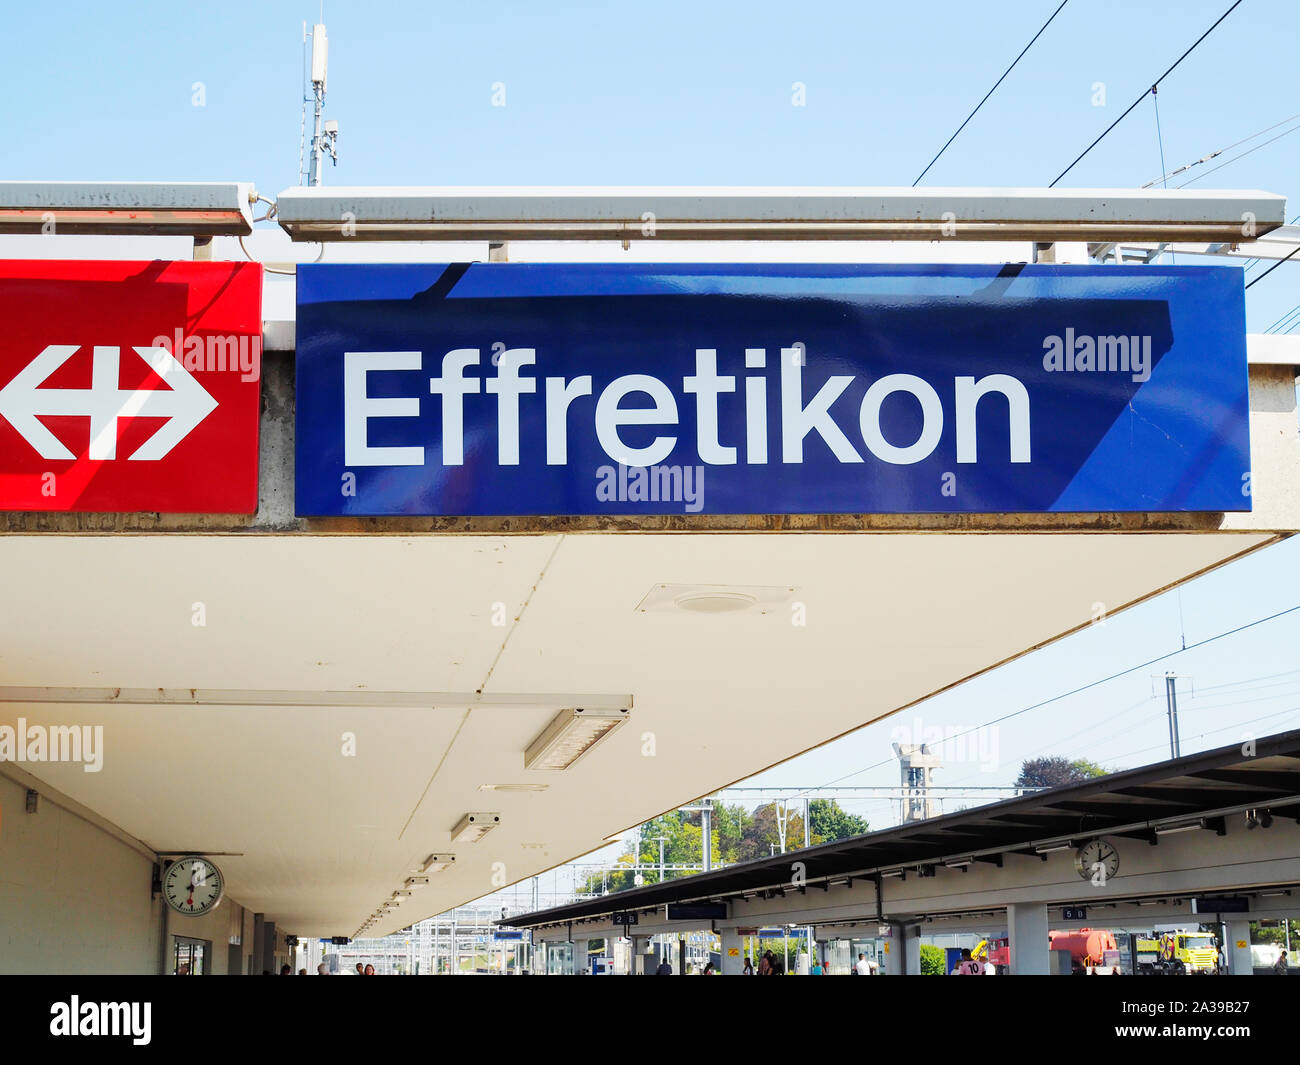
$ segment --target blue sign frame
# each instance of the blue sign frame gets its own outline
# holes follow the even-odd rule
[[[296,510],[304,516],[1170,512],[1250,510],[1249,418],[1242,270],[1232,267],[1010,265],[1006,266],[523,264],[307,264],[298,268]]]

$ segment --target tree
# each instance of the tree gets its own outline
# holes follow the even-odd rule
[[[813,843],[831,842],[865,834],[870,830],[867,819],[844,811],[835,800],[823,799],[810,800],[808,810],[811,833]]]
[[[638,872],[644,884],[657,883],[659,876],[659,836],[664,838],[664,865],[699,866],[702,862],[703,834],[701,812],[673,811],[641,826],[639,854],[635,841],[630,841],[624,854],[619,857],[616,869],[589,875],[578,888],[583,894],[597,895],[635,888]],[[712,809],[711,864],[715,867],[764,858],[782,852],[778,805],[770,802],[751,813],[741,804],[715,803]],[[846,812],[835,801],[817,799],[809,803],[810,840],[814,844],[865,834],[869,829],[866,819]],[[785,850],[794,850],[804,846],[804,820],[800,814],[790,809],[786,817]],[[695,870],[667,870],[664,880],[692,874]]]
[[[946,953],[942,947],[921,943],[920,948],[920,975],[945,975]]]
[[[1024,760],[1015,787],[1042,788],[1059,787],[1106,775],[1108,770],[1083,758],[1072,761],[1062,757],[1048,757]]]
[[[737,860],[746,861],[769,857],[783,852],[779,822],[779,809],[776,803],[771,803],[756,808],[741,839],[737,852]],[[803,842],[803,818],[795,813],[791,813],[786,817],[785,838],[785,850],[800,848]]]

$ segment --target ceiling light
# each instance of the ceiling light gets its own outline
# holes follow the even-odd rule
[[[688,593],[679,597],[676,601],[676,607],[687,612],[710,614],[738,612],[746,610],[753,606],[757,601],[756,597],[741,592],[715,592],[711,593]]]
[[[454,864],[456,860],[456,855],[447,853],[436,853],[428,856],[420,868],[420,873],[428,873],[439,872]]]
[[[1199,821],[1177,825],[1158,826],[1154,829],[1157,836],[1173,834],[1189,831],[1198,830],[1204,827],[1203,822]]]
[[[548,790],[550,784],[480,784],[478,790],[482,791],[505,792],[542,792]]]
[[[455,843],[465,842],[472,843],[478,842],[490,831],[500,823],[500,814],[491,812],[473,812],[463,815],[451,831],[451,840]]]
[[[1071,849],[1072,845],[1069,841],[1059,843],[1035,847],[1035,853],[1040,855],[1062,851]]]
[[[973,857],[966,857],[964,858],[951,859],[944,862],[945,867],[950,868],[962,868],[972,865],[974,860]]]
[[[673,584],[662,583],[654,585],[638,605],[638,612],[684,612],[698,614],[716,614],[746,612],[751,611],[758,614],[768,614],[789,600],[796,589],[791,586],[747,586],[712,584]]]
[[[524,753],[524,769],[549,770],[566,770],[604,737],[628,719],[627,709],[593,709],[575,708],[561,711],[534,740]]]

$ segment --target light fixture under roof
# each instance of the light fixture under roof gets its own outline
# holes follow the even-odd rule
[[[525,784],[512,783],[508,784],[479,784],[479,791],[508,792],[542,792],[549,789],[550,784]]]
[[[564,770],[569,768],[598,742],[628,719],[629,711],[624,709],[574,708],[561,711],[533,741],[524,753],[524,767],[533,770]]]
[[[456,855],[448,853],[435,853],[429,855],[422,864],[420,868],[420,873],[430,873],[443,871],[456,862]]]
[[[681,612],[697,614],[719,614],[749,612],[757,614],[768,614],[784,603],[788,602],[796,589],[790,586],[756,586],[689,584],[656,584],[638,604],[638,612]]]
[[[464,814],[451,831],[451,839],[454,844],[463,842],[474,843],[479,841],[490,831],[500,823],[500,814],[493,812],[472,812]]]

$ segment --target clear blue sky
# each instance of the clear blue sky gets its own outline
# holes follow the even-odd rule
[[[324,8],[332,48],[327,115],[341,123],[340,164],[326,172],[327,184],[909,184],[1055,7],[1057,0],[1004,0],[996,5],[932,0],[905,3],[667,0],[651,5],[565,2],[464,5],[333,1]],[[251,179],[268,197],[296,182],[301,100],[301,23],[319,18],[317,3],[48,3],[7,6],[0,35],[0,177],[35,179]],[[1045,185],[1225,10],[1229,0],[1073,0],[927,177],[934,185]],[[1247,0],[1160,88],[1164,166],[1148,99],[1069,176],[1066,186],[1136,186],[1300,111],[1294,64],[1285,59],[1300,12],[1289,0]],[[925,723],[971,726],[1137,663],[1195,640],[1300,603],[1300,549],[1287,543],[1190,585],[1180,595],[1166,596],[920,707]],[[1232,742],[1243,729],[1300,725],[1300,671],[1266,681],[1255,679],[1298,669],[1299,613],[1170,660],[1204,694],[1184,704],[1184,750]],[[1001,725],[998,772],[958,766],[942,772],[939,783],[1002,783],[1025,756],[1056,752],[1129,767],[1162,756],[1166,726],[1146,670]],[[889,758],[890,721],[766,775],[782,784],[819,784]],[[1300,195],[1300,133],[1262,148],[1197,184]],[[1249,328],[1261,331],[1300,300],[1300,264],[1286,264],[1248,292]],[[892,763],[845,783],[895,783]],[[1295,125],[1290,123],[1219,158],[1220,163]],[[806,85],[806,107],[792,107],[793,83]],[[506,107],[491,106],[497,82],[505,84]],[[194,83],[203,83],[204,107],[193,106]],[[1098,82],[1105,85],[1105,106],[1093,106]]]

